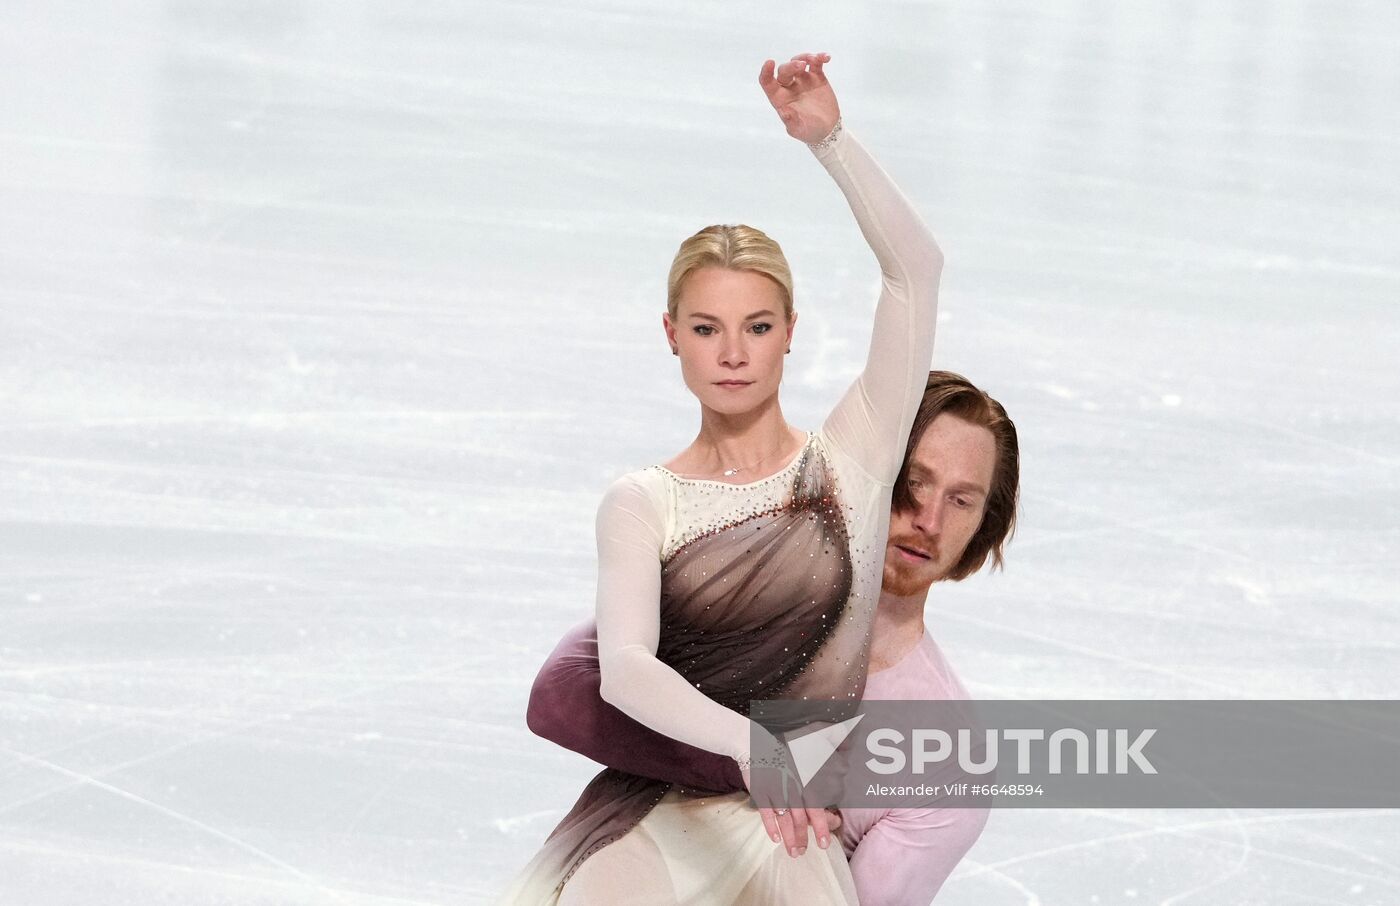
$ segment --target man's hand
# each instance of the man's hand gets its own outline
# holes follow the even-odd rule
[[[828,53],[814,54],[799,54],[776,68],[773,60],[766,60],[760,71],[759,82],[790,136],[810,144],[825,138],[835,126],[840,113],[834,92],[823,72],[822,65],[831,59]]]

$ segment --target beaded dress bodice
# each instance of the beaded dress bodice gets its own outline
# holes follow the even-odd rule
[[[713,700],[747,715],[751,699],[782,696],[798,679],[841,620],[852,588],[852,569],[846,520],[820,444],[811,436],[790,466],[762,481],[747,485],[680,479],[666,471],[684,527],[661,566],[661,630],[657,656]],[[849,700],[864,682],[860,671],[843,671],[806,684],[826,698]]]

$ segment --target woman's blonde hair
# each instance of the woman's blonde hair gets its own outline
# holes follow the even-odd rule
[[[694,270],[709,266],[759,273],[773,280],[782,289],[784,317],[791,321],[793,309],[792,277],[788,263],[778,243],[756,228],[740,224],[707,226],[682,242],[672,264],[668,278],[667,307],[672,320],[676,318],[679,298],[684,281]]]

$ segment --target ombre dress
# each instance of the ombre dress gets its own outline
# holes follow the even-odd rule
[[[688,746],[645,727],[602,700],[594,621],[588,620],[569,630],[542,666],[531,690],[527,719],[532,732],[608,767],[701,790],[744,793],[746,786],[736,763],[730,757]],[[990,814],[988,808],[934,807],[842,808],[839,838],[846,855],[861,906],[918,904],[931,902],[969,849],[976,843]],[[866,676],[864,701],[965,701],[971,697],[926,628],[920,641],[894,665]]]
[[[942,256],[931,234],[900,191],[840,122],[829,137],[809,148],[840,187],[881,266],[882,283],[866,367],[822,425],[780,472],[747,484],[684,478],[658,465],[625,475],[610,487],[597,513],[599,572],[597,619],[605,698],[630,717],[684,744],[738,758],[749,753],[749,701],[776,698],[827,702],[830,720],[850,714],[863,694],[874,609],[878,602],[891,496],[930,365]],[[504,903],[711,904],[856,903],[855,887],[839,844],[793,858],[768,837],[746,793],[717,793],[609,769],[599,772],[500,901]]]

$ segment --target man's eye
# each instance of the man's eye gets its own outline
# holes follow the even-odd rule
[[[710,336],[716,331],[711,325],[696,325],[693,329],[696,334],[702,336]]]
[[[755,323],[751,328],[757,335],[763,335],[772,329],[772,325],[767,323]]]

